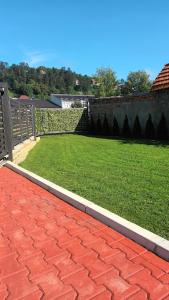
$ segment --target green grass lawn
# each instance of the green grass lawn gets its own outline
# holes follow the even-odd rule
[[[160,144],[156,142],[147,144],[142,141],[122,140],[118,140],[76,135],[60,135],[58,136],[50,136],[41,138],[41,140],[29,154],[27,158],[21,165],[25,168],[63,187],[68,189],[135,223],[160,235],[169,239],[169,144]]]

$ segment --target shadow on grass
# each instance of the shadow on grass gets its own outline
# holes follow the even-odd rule
[[[119,141],[119,143],[125,144],[129,144],[133,145],[136,144],[151,145],[159,147],[168,147],[169,145],[169,141],[167,140],[154,140],[142,139],[126,138],[110,136],[97,135],[91,134],[87,133],[89,134],[78,133],[78,135],[80,135],[93,138],[106,139]]]

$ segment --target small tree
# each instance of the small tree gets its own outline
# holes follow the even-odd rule
[[[155,135],[155,131],[154,126],[152,120],[151,114],[150,113],[148,119],[146,123],[145,133],[145,137],[149,139],[154,139]]]
[[[157,130],[157,137],[160,139],[167,139],[168,137],[168,130],[166,120],[164,115],[162,112],[161,118],[158,125]]]
[[[71,104],[71,108],[82,108],[82,105],[80,101],[73,101],[75,102]]]
[[[142,134],[142,131],[138,115],[137,115],[134,122],[133,131],[133,137],[137,138],[141,138]]]
[[[131,135],[130,126],[129,128],[128,118],[126,114],[125,117],[123,125],[122,134],[124,137],[130,137]]]
[[[105,135],[109,135],[110,132],[109,127],[108,121],[106,116],[106,112],[105,114],[103,124],[103,134]]]
[[[99,114],[98,117],[96,129],[97,133],[100,134],[102,133],[102,126]]]
[[[143,93],[147,92],[150,90],[152,83],[150,79],[150,75],[146,73],[148,72],[142,71],[138,71],[134,72],[130,72],[128,75],[127,80],[123,86],[121,91],[123,95],[124,94]]]
[[[120,134],[120,130],[117,119],[116,118],[115,116],[113,120],[112,135],[115,136],[119,136]]]

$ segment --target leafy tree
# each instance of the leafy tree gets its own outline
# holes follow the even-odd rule
[[[109,68],[98,68],[96,72],[95,79],[97,83],[97,87],[95,90],[95,95],[98,97],[106,97],[113,96],[119,94],[118,83],[115,72],[111,69]]]
[[[149,91],[151,87],[152,83],[150,79],[149,73],[148,75],[147,72],[143,71],[138,71],[136,72],[131,72],[128,74],[127,81],[124,83],[123,84],[121,89],[121,93],[125,95],[126,94],[131,94],[144,93]]]

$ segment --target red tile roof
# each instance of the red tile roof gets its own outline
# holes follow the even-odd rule
[[[162,70],[156,78],[152,86],[151,91],[155,91],[165,89],[169,89],[169,64],[166,64]]]
[[[18,98],[21,100],[26,100],[31,99],[26,95],[22,95]]]

